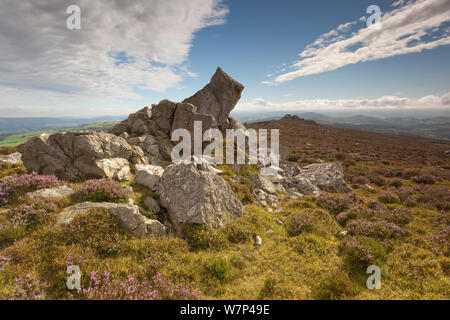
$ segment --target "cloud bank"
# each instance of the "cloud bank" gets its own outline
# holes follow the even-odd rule
[[[367,28],[366,17],[362,17],[358,20],[342,24],[327,33],[322,35],[313,43],[309,45],[299,54],[300,60],[292,64],[288,70],[263,83],[272,85],[278,84],[304,76],[335,70],[344,66],[366,61],[376,60],[403,54],[414,53],[450,44],[450,0],[415,0],[407,1],[401,0],[393,3],[393,9],[383,14],[381,20],[381,28]]]
[[[116,0],[0,0],[1,13],[0,26],[0,94],[3,101],[11,105],[31,104],[37,101],[51,101],[64,103],[71,100],[86,97],[91,101],[107,102],[122,98],[137,99],[141,98],[137,90],[151,90],[160,92],[177,86],[184,77],[193,76],[186,68],[186,63],[195,33],[200,29],[224,23],[228,10],[220,0],[132,0],[128,1]],[[65,11],[72,3],[81,7],[81,30],[67,30],[66,21],[69,16]]]
[[[300,111],[353,110],[381,110],[385,111],[394,110],[446,110],[450,111],[450,92],[440,96],[430,95],[415,99],[411,98],[392,96],[384,96],[374,99],[313,99],[299,100],[281,103],[271,102],[258,98],[251,102],[243,103],[238,104],[235,110],[237,112],[258,112],[289,111]]]

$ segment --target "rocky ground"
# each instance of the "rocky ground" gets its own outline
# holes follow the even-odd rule
[[[253,299],[312,299],[449,298],[450,191],[448,159],[450,144],[438,141],[392,136],[319,126],[313,122],[286,115],[282,120],[246,125],[250,128],[278,128],[285,160],[272,176],[262,175],[258,165],[217,165],[196,159],[192,164],[172,164],[170,134],[179,127],[193,131],[193,122],[201,119],[204,131],[211,127],[220,130],[245,127],[229,116],[244,88],[219,68],[207,86],[180,104],[166,100],[132,114],[108,132],[72,132],[37,136],[17,149],[0,149],[5,155],[0,157],[0,297],[20,299],[194,299],[198,298]],[[71,291],[66,288],[66,267],[77,264],[82,270],[82,291]],[[373,291],[366,288],[366,268],[370,265],[380,266],[382,273],[382,289]],[[254,247],[255,235],[263,242],[257,251]]]

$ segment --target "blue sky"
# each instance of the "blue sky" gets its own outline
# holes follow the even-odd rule
[[[111,7],[108,1],[100,1],[94,6],[87,0],[73,1],[47,0],[45,5],[7,0],[0,0],[3,11],[0,15],[0,38],[6,46],[0,59],[0,113],[13,116],[44,115],[126,114],[166,98],[179,102],[204,86],[218,65],[246,87],[236,111],[262,112],[277,109],[301,111],[314,111],[346,109],[439,109],[447,112],[450,108],[450,0],[373,1],[356,0],[282,0],[278,1],[256,0],[193,0],[188,2],[179,0],[133,1],[137,5],[125,7],[120,1]],[[69,31],[63,27],[65,7],[71,3],[79,4],[82,14],[82,30]],[[371,5],[379,5],[382,14],[380,31],[368,31],[363,17],[369,17],[365,10]],[[369,50],[347,53],[344,44],[353,42],[353,51],[361,47]],[[407,45],[395,39],[410,37]],[[312,51],[312,57],[298,55]],[[329,54],[336,49],[343,54]]]

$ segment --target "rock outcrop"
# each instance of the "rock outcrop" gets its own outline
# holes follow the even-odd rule
[[[22,154],[18,152],[3,156],[0,156],[0,165],[3,164],[18,164],[22,163],[21,156],[22,158]]]
[[[219,126],[222,130],[232,128],[234,120],[229,118],[229,115],[239,100],[241,96],[244,86],[232,78],[219,67],[216,71],[209,84],[192,96],[182,101],[185,103],[189,103],[197,107],[197,111],[199,114],[210,115],[214,116]]]
[[[62,227],[67,226],[72,223],[76,216],[83,214],[87,214],[92,210],[98,209],[105,210],[120,220],[123,226],[131,231],[136,236],[141,238],[154,236],[157,237],[165,236],[167,233],[166,227],[158,221],[156,220],[149,219],[142,215],[138,206],[128,204],[106,203],[101,203],[83,202],[67,208],[60,212],[57,216],[57,225]]]
[[[215,173],[209,170],[203,171],[193,164],[188,165],[184,164],[175,164],[167,167],[165,170],[161,180],[161,185],[160,204],[167,209],[170,218],[175,229],[179,229],[179,226],[184,223],[188,223],[201,224],[211,228],[218,228],[243,214],[243,205],[232,191],[228,183]]]
[[[139,162],[139,153],[122,138],[115,135],[102,132],[69,132],[65,133],[59,133],[50,135],[46,134],[42,134],[31,139],[27,142],[19,146],[18,149],[22,154],[22,160],[26,168],[37,172],[41,174],[54,174],[59,178],[65,180],[73,180],[90,178],[105,177],[115,178],[119,180],[127,180],[130,176],[129,162]]]

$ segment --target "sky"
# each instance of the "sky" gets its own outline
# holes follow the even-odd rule
[[[174,101],[181,101],[206,85],[218,66],[246,87],[234,112],[263,113],[277,111],[351,111],[356,113],[419,110],[423,113],[434,110],[450,116],[450,0],[397,0],[393,1],[361,0],[271,0],[96,0],[0,0],[0,116],[64,116],[91,117],[105,115],[124,115],[167,98]],[[73,4],[80,7],[81,29],[69,30],[66,22],[73,14],[66,9]],[[373,22],[373,12],[366,11],[373,4],[381,9],[380,21],[368,28],[368,21]]]

